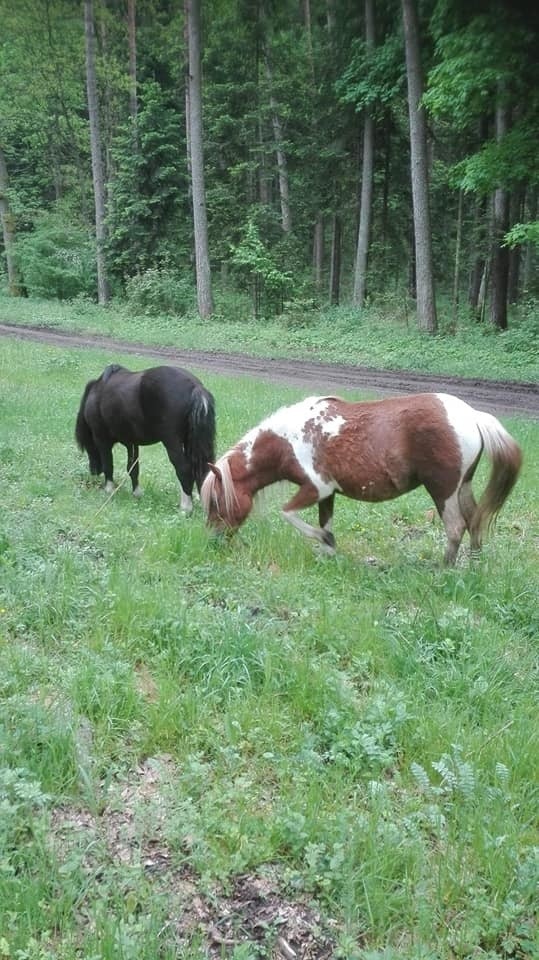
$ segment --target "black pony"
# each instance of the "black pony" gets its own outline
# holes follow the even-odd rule
[[[88,454],[90,473],[95,474],[105,473],[105,490],[110,493],[114,489],[112,449],[115,443],[122,443],[127,449],[127,470],[131,477],[133,494],[139,497],[142,491],[138,485],[139,467],[139,446],[162,442],[176,471],[181,490],[180,507],[188,515],[192,510],[192,491],[195,483],[199,491],[208,470],[208,463],[214,461],[215,435],[215,403],[212,395],[193,374],[175,367],[161,366],[134,373],[116,364],[108,365],[98,379],[88,382],[83,394],[76,422],[75,437],[79,448]]]

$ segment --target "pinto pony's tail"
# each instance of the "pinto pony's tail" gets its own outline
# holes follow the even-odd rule
[[[215,401],[213,395],[203,387],[196,385],[193,391],[191,405],[188,418],[188,428],[185,446],[186,452],[193,469],[194,479],[199,493],[209,469],[209,463],[213,463],[215,459],[215,444],[216,428]]]
[[[511,491],[518,477],[522,463],[522,451],[515,440],[495,417],[485,412],[477,412],[477,426],[481,435],[486,453],[492,464],[491,473],[486,487],[480,499],[470,524],[470,534],[475,537],[480,545],[483,533],[490,528]]]

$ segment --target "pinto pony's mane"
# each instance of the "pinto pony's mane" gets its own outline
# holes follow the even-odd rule
[[[219,482],[221,486],[222,494],[226,515],[232,515],[236,508],[238,501],[233,482],[230,464],[230,458],[235,451],[231,450],[220,458],[215,465],[218,474],[210,470],[205,479],[202,485],[200,493],[201,503],[206,514],[210,513],[209,512],[212,501],[216,503],[218,502],[216,495],[216,486]]]

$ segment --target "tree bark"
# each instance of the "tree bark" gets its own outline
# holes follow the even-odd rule
[[[93,185],[95,209],[96,255],[98,293],[98,304],[106,304],[109,299],[109,288],[106,270],[104,246],[106,238],[105,213],[105,197],[101,141],[98,106],[95,60],[95,34],[93,10],[93,0],[84,0],[85,45],[86,53],[86,79],[90,134]]]
[[[292,232],[292,223],[289,199],[289,182],[286,155],[283,148],[283,137],[277,102],[273,92],[273,73],[270,55],[267,43],[266,42],[265,53],[266,74],[270,90],[270,105],[272,113],[272,123],[277,163],[281,214],[281,225],[284,232],[288,234]]]
[[[332,225],[332,236],[330,269],[329,292],[330,302],[335,305],[339,303],[340,295],[341,254],[341,236],[342,232],[340,216],[334,213]]]
[[[519,299],[522,258],[522,245],[518,244],[509,248],[508,283],[508,293],[507,298],[509,304],[516,304]],[[523,217],[523,203],[524,191],[521,185],[511,193],[509,217],[509,228],[522,221]]]
[[[315,223],[313,243],[313,270],[315,285],[319,290],[322,284],[322,277],[324,257],[324,222],[323,218],[320,214]]]
[[[478,317],[481,313],[480,295],[482,280],[485,272],[486,258],[484,252],[487,245],[487,211],[488,207],[487,198],[483,197],[476,201],[474,219],[474,226],[472,232],[472,236],[475,249],[480,251],[478,255],[476,254],[471,270],[469,292],[469,305]]]
[[[507,315],[508,280],[509,274],[509,248],[503,245],[503,239],[509,227],[509,211],[510,197],[508,191],[500,187],[494,192],[491,267],[491,292],[490,315],[491,322],[496,329],[505,330],[508,324]],[[496,138],[499,143],[506,134],[509,128],[509,111],[501,96],[496,107]]]
[[[367,267],[371,228],[374,185],[374,160],[375,126],[373,117],[367,111],[364,117],[363,144],[362,177],[360,208],[360,217],[357,244],[352,302],[356,306],[363,308],[366,296]],[[368,53],[373,52],[375,45],[375,29],[374,0],[365,0],[365,27],[366,45]]]
[[[128,38],[129,60],[129,109],[132,122],[135,123],[138,111],[137,84],[137,59],[136,36],[136,0],[128,0],[127,8],[128,14]]]
[[[534,275],[534,267],[536,256],[536,250],[534,244],[528,242],[525,247],[522,271],[522,287],[524,292],[528,293],[532,291],[532,278]],[[529,193],[526,199],[525,220],[534,222],[537,218],[537,212],[538,206],[537,202],[538,196],[537,186],[529,186]]]
[[[185,7],[187,27],[189,76],[188,80],[189,102],[187,138],[190,146],[190,161],[193,211],[196,277],[198,312],[203,319],[209,317],[213,311],[213,302],[211,282],[204,171],[203,143],[202,103],[200,0],[186,0]]]
[[[10,208],[8,196],[8,188],[9,184],[7,167],[3,150],[0,144],[0,218],[2,226],[3,241],[7,267],[8,293],[12,296],[21,296],[23,292],[14,256],[15,228],[15,220]]]
[[[420,103],[423,92],[423,81],[420,55],[419,26],[415,0],[402,0],[408,94],[411,159],[411,175],[413,203],[418,323],[420,329],[433,334],[437,328],[437,322],[432,259],[432,242],[430,218],[428,183],[427,140],[425,115]]]
[[[453,326],[455,330],[458,322],[458,313],[460,286],[460,262],[462,235],[463,203],[463,192],[461,189],[458,196],[457,225],[455,248],[454,274],[453,283],[453,302],[452,306],[453,320]]]

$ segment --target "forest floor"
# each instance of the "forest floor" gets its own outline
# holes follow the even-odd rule
[[[359,391],[376,395],[396,395],[402,393],[429,392],[447,392],[454,393],[477,408],[501,415],[519,414],[539,420],[539,387],[536,383],[500,380],[489,380],[397,370],[384,370],[361,366],[313,361],[264,358],[244,354],[190,350],[178,350],[173,347],[155,346],[95,335],[68,333],[41,327],[0,324],[0,335],[43,342],[54,346],[112,349],[125,354],[134,354],[203,370],[209,373],[235,377],[244,376],[269,382],[310,387],[316,394],[332,390]]]

